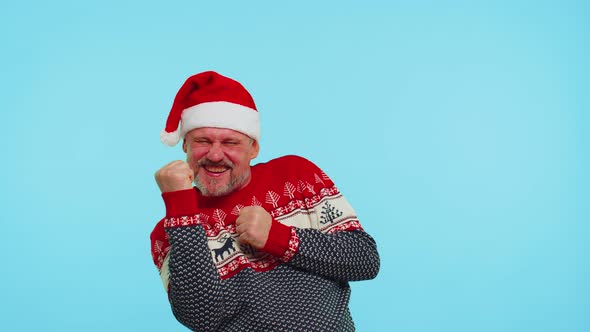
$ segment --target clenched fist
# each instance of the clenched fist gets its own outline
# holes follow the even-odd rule
[[[242,208],[239,212],[238,218],[236,220],[236,230],[239,237],[238,239],[240,243],[249,245],[257,249],[262,249],[267,241],[271,226],[272,221],[272,217],[266,210],[259,206],[250,206]]]
[[[155,173],[155,179],[162,193],[183,190],[192,188],[192,183],[194,179],[194,172],[186,162],[180,160],[176,160],[166,165]]]

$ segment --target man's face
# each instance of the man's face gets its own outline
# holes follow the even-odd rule
[[[258,142],[239,132],[229,129],[205,127],[195,129],[186,134],[183,144],[183,149],[187,156],[187,162],[194,172],[194,183],[204,196],[222,196],[240,189],[248,184],[251,178],[250,167],[250,161],[257,156],[259,149]]]

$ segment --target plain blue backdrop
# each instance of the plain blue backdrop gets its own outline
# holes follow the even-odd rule
[[[262,148],[257,163],[285,154],[299,154],[312,160],[330,175],[356,210],[364,227],[377,240],[383,264],[376,280],[353,283],[351,309],[359,331],[449,332],[472,331],[590,331],[590,220],[589,161],[590,125],[590,6],[584,1],[274,1],[26,1],[4,1],[0,6],[0,100],[2,161],[0,183],[0,330],[5,331],[185,331],[174,319],[150,255],[149,234],[165,210],[152,174],[162,165],[183,157],[180,148],[168,148],[158,140],[176,91],[188,76],[211,68],[240,81],[252,92],[262,117]]]

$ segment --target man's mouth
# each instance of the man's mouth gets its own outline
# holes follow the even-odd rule
[[[221,166],[207,165],[202,167],[208,172],[216,174],[220,174],[230,169],[230,167],[226,166]]]

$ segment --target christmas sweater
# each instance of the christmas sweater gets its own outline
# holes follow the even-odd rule
[[[166,207],[166,216],[156,226],[151,235],[152,257],[158,269],[174,315],[185,326],[196,331],[354,331],[354,326],[348,307],[350,292],[348,281],[373,279],[379,270],[379,258],[375,242],[362,228],[352,208],[325,173],[308,160],[295,156],[286,156],[251,167],[251,181],[243,189],[221,197],[204,197],[195,189],[164,193],[163,197]],[[258,251],[249,246],[240,244],[237,239],[235,221],[241,208],[255,205],[262,206],[271,214],[272,222],[268,239],[263,249]]]

